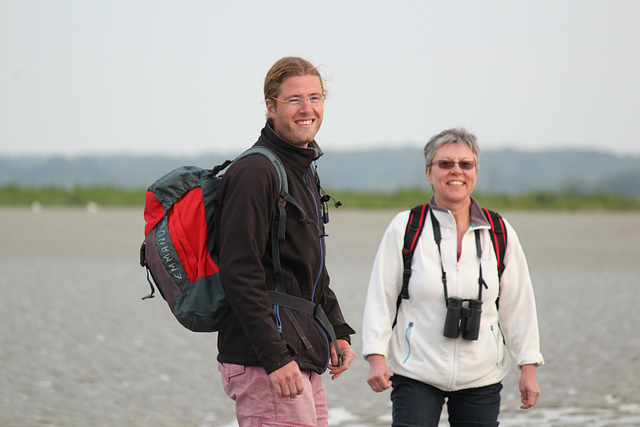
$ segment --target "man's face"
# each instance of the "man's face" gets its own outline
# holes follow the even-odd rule
[[[280,102],[273,99],[267,100],[268,113],[273,122],[274,130],[278,136],[296,146],[304,148],[315,138],[323,119],[323,102],[310,103],[307,97],[323,97],[322,87],[319,77],[314,75],[289,77],[281,85],[278,100],[287,101],[293,98],[303,98],[302,104],[296,105]]]

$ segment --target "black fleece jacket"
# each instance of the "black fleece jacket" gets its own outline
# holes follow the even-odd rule
[[[277,172],[267,159],[260,155],[252,155],[241,159],[231,165],[225,173],[214,199],[214,230],[219,260],[221,282],[231,307],[230,315],[222,322],[218,335],[218,362],[251,366],[263,366],[268,374],[294,360],[302,369],[321,373],[326,369],[329,358],[329,339],[313,318],[303,312],[293,311],[313,347],[306,349],[284,311],[269,303],[267,289],[275,290],[270,230],[271,221],[275,214],[279,188]],[[290,195],[300,204],[306,217],[290,203],[286,208],[286,236],[280,250],[285,292],[321,304],[338,338],[349,340],[349,335],[355,332],[345,321],[335,295],[329,286],[329,278],[325,264],[325,243],[321,231],[321,206],[317,187],[310,169],[311,163],[323,154],[314,140],[307,148],[299,148],[278,137],[268,123],[255,145],[267,147],[278,156],[286,170]]]

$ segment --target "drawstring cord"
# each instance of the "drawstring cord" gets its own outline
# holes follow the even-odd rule
[[[408,344],[408,353],[403,363],[407,362],[410,356],[411,352],[411,340],[410,342],[412,328],[413,326],[413,322],[410,322],[406,330],[405,331],[405,338]]]

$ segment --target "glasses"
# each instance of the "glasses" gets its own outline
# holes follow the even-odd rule
[[[463,170],[470,170],[474,169],[476,165],[475,161],[462,161],[456,162],[448,160],[440,160],[433,162],[430,166],[437,164],[438,167],[445,170],[449,170],[453,168],[456,163]]]
[[[323,103],[326,98],[326,94],[317,94],[315,95],[311,95],[307,97],[301,97],[293,96],[295,97],[290,97],[284,100],[281,100],[275,97],[271,98],[283,104],[295,106],[301,106],[305,100],[311,105],[318,105]]]

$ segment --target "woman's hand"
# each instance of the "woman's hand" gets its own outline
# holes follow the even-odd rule
[[[367,382],[373,391],[377,392],[381,392],[391,387],[390,375],[391,375],[383,355],[377,354],[372,354],[366,357],[370,365],[370,370]]]
[[[535,371],[536,365],[530,364],[521,366],[521,377],[519,385],[523,405],[521,405],[521,409],[529,409],[535,405],[540,395],[540,392],[535,375]]]

